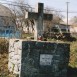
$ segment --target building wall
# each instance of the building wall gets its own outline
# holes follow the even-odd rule
[[[10,20],[13,20],[9,17],[6,17],[0,16],[0,37],[15,38],[20,38],[20,31],[16,30],[16,26],[15,23],[14,23]]]

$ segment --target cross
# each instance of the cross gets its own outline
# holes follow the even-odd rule
[[[52,20],[53,16],[52,14],[45,14],[43,13],[44,5],[43,3],[38,3],[38,13],[36,12],[26,12],[26,14],[25,18],[32,19],[36,20],[35,21],[35,29],[34,36],[34,40],[38,40],[39,36],[42,36],[43,34],[43,20],[48,20],[46,21]]]

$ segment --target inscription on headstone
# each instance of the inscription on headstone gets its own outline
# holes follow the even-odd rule
[[[52,60],[53,56],[48,54],[40,54],[40,65],[51,65]]]

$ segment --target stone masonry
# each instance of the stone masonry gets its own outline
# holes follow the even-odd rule
[[[70,45],[65,43],[55,43],[49,42],[33,41],[28,41],[16,39],[10,39],[9,46],[9,60],[8,67],[9,71],[19,75],[19,77],[67,77],[67,70],[69,59],[69,57]]]

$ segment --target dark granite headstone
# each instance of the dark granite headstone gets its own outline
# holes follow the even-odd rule
[[[69,56],[70,46],[69,44],[62,43],[58,43],[44,42],[28,41],[22,41],[22,53],[21,68],[21,77],[67,77],[67,69],[69,60]]]
[[[9,71],[19,75],[18,77],[67,77],[67,70],[69,59],[70,46],[69,44],[61,43],[44,42],[38,41],[24,41],[20,39],[10,39],[9,44],[9,60],[8,67]]]

